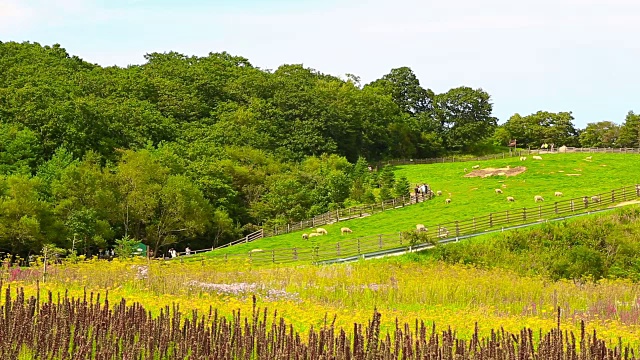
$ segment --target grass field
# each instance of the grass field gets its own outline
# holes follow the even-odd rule
[[[640,183],[640,169],[637,165],[640,157],[634,154],[551,154],[542,156],[543,160],[533,160],[530,155],[523,163],[516,157],[490,161],[400,166],[395,169],[396,176],[406,176],[411,183],[429,183],[434,191],[441,190],[443,195],[430,201],[365,217],[323,226],[328,231],[328,235],[314,238],[318,245],[331,245],[345,239],[368,235],[384,234],[414,229],[416,224],[421,223],[430,226],[457,220],[464,220],[494,212],[535,206],[534,195],[542,195],[547,203],[559,200],[606,192],[619,187]],[[303,240],[300,231],[204,253],[210,256],[222,254],[242,254],[254,249],[302,248],[310,246],[310,242]],[[477,164],[484,168],[495,168],[524,166],[528,169],[520,175],[508,177],[498,176],[483,178],[476,177],[470,178],[465,177],[464,169]],[[345,226],[351,228],[354,233],[341,235],[340,228]],[[505,184],[501,196],[493,190]],[[554,197],[554,191],[560,191],[565,195],[560,198]],[[444,200],[450,194],[453,203],[446,205]],[[506,196],[513,196],[516,201],[511,203],[506,201]],[[586,160],[587,155],[593,156],[591,161]]]

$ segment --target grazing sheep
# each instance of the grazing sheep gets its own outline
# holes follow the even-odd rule
[[[438,237],[443,238],[449,236],[449,231],[444,227],[440,227],[438,230]]]
[[[452,199],[449,198],[445,199],[445,203],[448,204],[452,203],[451,202],[451,200]]]
[[[327,235],[328,233],[326,229],[322,228],[317,228],[316,231],[318,234]]]
[[[306,240],[309,238],[309,234],[305,233],[303,235],[302,233],[302,237],[305,241]]]
[[[253,249],[248,252],[252,253],[262,252],[265,250],[261,249]]]
[[[497,194],[501,194],[504,192],[500,189],[495,189],[495,193]]]
[[[310,232],[309,237],[313,237],[322,236],[322,234],[318,233],[311,233]]]
[[[514,197],[510,196],[508,196],[507,199],[508,202],[515,202],[515,201]]]
[[[586,160],[592,160],[592,156],[589,156],[584,159]]]
[[[479,169],[480,167],[480,165],[476,165],[472,166],[472,169]]]
[[[464,168],[464,172],[466,173],[468,171],[467,168]]]
[[[342,228],[341,229],[341,235],[342,235],[346,233],[352,233],[352,230],[350,228],[344,227]]]
[[[500,187],[505,188],[508,186],[506,184],[501,184],[503,185]]]
[[[439,190],[436,192],[437,196],[441,196],[442,195],[442,191]]]
[[[538,195],[537,194],[534,198],[534,200],[536,203],[540,201],[544,201],[544,198],[542,196]]]
[[[427,228],[422,224],[417,224],[416,226],[416,230],[419,232],[426,232],[427,230]]]
[[[538,156],[535,156],[534,154],[533,159],[536,160],[542,160],[542,157]]]
[[[520,157],[520,161],[526,161],[527,157]]]
[[[563,193],[558,191],[557,190],[554,194],[554,196],[560,197],[563,196]]]
[[[601,201],[600,196],[592,196],[591,199],[593,202],[597,202],[596,203]]]

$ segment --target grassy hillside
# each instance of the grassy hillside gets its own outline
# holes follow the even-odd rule
[[[396,176],[406,176],[411,183],[429,183],[434,190],[442,190],[443,196],[427,202],[381,213],[372,216],[324,226],[328,231],[328,235],[316,238],[319,245],[332,244],[345,239],[368,235],[389,233],[413,229],[418,222],[430,226],[457,220],[462,220],[494,212],[535,206],[534,195],[542,195],[547,203],[558,200],[595,194],[628,185],[640,183],[640,169],[637,165],[640,157],[633,154],[592,154],[592,160],[588,161],[585,154],[551,154],[542,156],[543,160],[534,161],[530,155],[523,163],[517,157],[479,162],[400,166],[395,169]],[[307,247],[310,243],[301,238],[302,231],[273,237],[214,251],[207,254],[242,253],[258,248],[266,250],[276,248]],[[465,167],[470,171],[472,166],[477,164],[484,168],[494,168],[524,166],[528,169],[523,173],[513,177],[497,176],[484,178],[474,177],[465,177]],[[345,225],[353,230],[352,234],[340,236],[340,229]],[[554,191],[563,191],[564,198],[554,198]],[[506,185],[501,195],[495,193],[494,189],[501,188],[502,184]],[[506,201],[506,196],[513,196],[516,201],[512,203]],[[450,197],[453,203],[447,205],[444,201],[445,197]]]

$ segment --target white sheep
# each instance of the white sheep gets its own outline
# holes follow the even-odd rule
[[[500,187],[505,188],[508,186],[506,184],[501,184],[503,185]]]
[[[527,157],[522,157],[521,155],[520,160],[521,161],[526,161]]]
[[[536,203],[540,201],[544,201],[544,198],[542,196],[538,195],[537,194],[534,198],[534,200]]]
[[[422,224],[417,224],[416,226],[416,230],[419,232],[426,232],[427,230],[427,228]]]
[[[346,227],[342,227],[341,230],[341,235],[345,234],[346,233],[352,233],[352,230],[350,228]]]
[[[584,159],[586,160],[592,160],[592,156],[589,156]]]
[[[309,234],[305,233],[303,235],[302,233],[302,237],[305,241],[306,240],[309,238]]]
[[[597,202],[596,203],[601,201],[600,196],[592,196],[591,199],[593,202]]]
[[[476,165],[472,166],[472,169],[479,169],[480,167],[480,165]]]
[[[508,196],[507,199],[508,202],[515,202],[515,201],[514,197],[510,196]]]
[[[554,194],[554,196],[560,197],[563,196],[563,193],[558,191],[557,190]]]
[[[542,157],[538,156],[535,156],[534,154],[533,159],[536,160],[542,160]]]
[[[318,233],[310,233],[309,236],[309,238],[313,237],[322,236],[322,234]]]
[[[316,231],[319,234],[323,235],[327,235],[328,233],[326,229],[322,228],[317,228]]]
[[[253,249],[248,252],[252,253],[262,252],[265,250],[261,249]]]
[[[451,202],[451,200],[452,199],[449,198],[445,199],[445,203],[448,204],[452,203]]]
[[[444,227],[440,227],[438,230],[438,237],[443,238],[449,236],[449,231]]]
[[[501,194],[504,192],[500,189],[495,189],[495,193],[497,194]]]
[[[442,195],[442,191],[439,190],[436,192],[437,196],[441,196]]]
[[[466,173],[468,171],[467,168],[464,168],[464,172]]]

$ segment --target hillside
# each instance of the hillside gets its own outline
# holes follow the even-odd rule
[[[592,154],[592,160],[585,160],[585,154],[553,154],[542,156],[543,160],[533,161],[530,156],[522,163],[517,157],[479,162],[482,168],[494,168],[524,166],[528,170],[518,175],[509,177],[497,176],[484,178],[474,177],[465,177],[464,168],[470,171],[475,162],[400,166],[395,169],[396,176],[406,176],[411,183],[429,183],[434,190],[442,190],[444,195],[427,202],[387,211],[367,217],[326,225],[328,235],[314,238],[316,246],[332,247],[339,241],[368,235],[385,234],[414,229],[416,224],[421,223],[428,227],[457,220],[465,220],[495,212],[535,207],[534,195],[542,195],[546,203],[608,192],[626,185],[640,184],[640,169],[635,165],[640,158],[637,154]],[[207,255],[245,253],[253,249],[303,248],[311,246],[311,242],[302,239],[302,231],[263,239],[246,244],[241,244],[207,253]],[[348,227],[354,230],[352,234],[340,235],[340,227]],[[451,194],[452,204],[445,204],[444,198]],[[513,196],[516,202],[506,202],[506,196]],[[495,188],[502,188],[503,194],[495,194]],[[563,197],[554,197],[556,191],[563,192]]]

